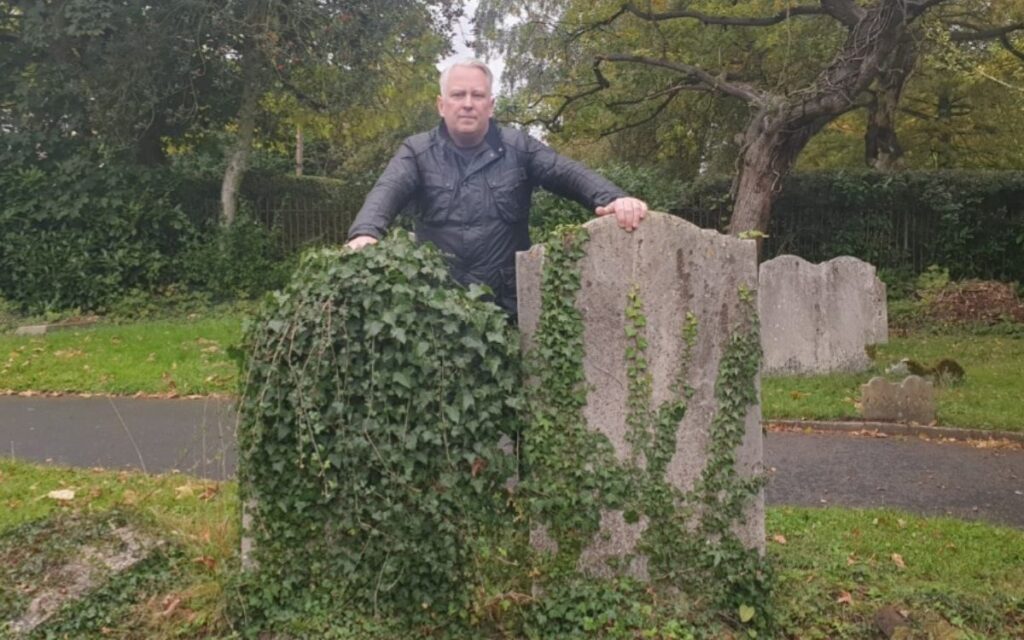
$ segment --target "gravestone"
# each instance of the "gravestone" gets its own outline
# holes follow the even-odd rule
[[[633,344],[626,312],[633,299],[642,303],[644,322],[640,331],[647,344],[645,352],[652,408],[671,402],[680,378],[691,390],[683,419],[674,425],[670,458],[660,479],[681,497],[695,488],[707,466],[714,422],[720,408],[715,389],[724,355],[740,332],[752,340],[755,361],[757,356],[756,315],[757,262],[755,242],[701,229],[675,216],[652,212],[635,232],[623,232],[611,217],[592,220],[583,226],[588,236],[583,257],[578,262],[580,280],[575,303],[583,322],[583,368],[587,385],[586,402],[582,412],[587,429],[606,438],[614,452],[614,463],[632,474],[644,474],[648,462],[630,444],[636,441],[630,434],[630,378],[627,353]],[[649,578],[646,558],[634,552],[641,538],[658,525],[642,513],[625,515],[622,510],[602,509],[599,530],[579,556],[577,570],[601,577],[621,573],[644,579]],[[541,319],[546,247],[539,245],[517,255],[519,321],[525,351],[529,352],[535,343]],[[737,477],[748,480],[762,472],[762,437],[756,375],[756,361],[748,380],[755,392],[738,421],[739,440],[733,452]],[[732,533],[749,549],[764,550],[763,492],[755,489]],[[558,523],[532,522],[530,538],[535,549],[557,553],[558,543],[548,530]],[[684,329],[690,320],[697,331],[688,347]]]
[[[874,377],[867,384],[861,385],[861,397],[863,417],[867,420],[905,422],[912,422],[925,425],[932,423],[936,416],[936,407],[933,383],[918,376],[912,374],[899,383],[893,383],[881,377]]]
[[[761,264],[759,272],[759,313],[762,328],[763,372],[770,374],[810,374],[865,371],[872,363],[865,350],[866,345],[888,342],[885,284],[878,279],[874,266],[855,258],[843,256],[815,265],[793,255],[783,255]]]

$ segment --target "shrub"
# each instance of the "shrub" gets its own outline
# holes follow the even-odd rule
[[[267,291],[280,288],[285,285],[293,263],[286,259],[278,233],[271,231],[243,214],[229,228],[207,224],[208,230],[204,237],[181,256],[181,263],[185,284],[209,293],[217,299],[253,298]]]
[[[24,311],[36,313],[77,307],[87,311],[101,309],[122,291],[131,288],[150,289],[172,282],[176,276],[173,256],[192,240],[192,227],[179,208],[172,205],[168,196],[171,186],[165,176],[140,169],[108,164],[101,152],[81,144],[51,143],[35,136],[11,134],[0,152],[0,294]]]

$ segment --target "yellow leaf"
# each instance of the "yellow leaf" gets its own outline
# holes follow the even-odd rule
[[[739,608],[739,616],[742,623],[747,623],[751,621],[754,617],[756,612],[754,608],[748,605],[743,604]]]
[[[778,534],[777,534],[772,537],[772,540],[779,544],[783,545],[787,544],[787,540],[784,535]]]
[[[852,594],[847,591],[841,591],[839,596],[837,597],[836,602],[841,604],[845,604],[852,605],[853,603]]]
[[[58,501],[65,502],[73,500],[75,496],[75,491],[68,489],[64,489],[60,490],[55,490],[48,493],[47,497]]]
[[[893,553],[891,557],[892,561],[900,568],[905,568],[905,563],[901,555],[897,553]]]

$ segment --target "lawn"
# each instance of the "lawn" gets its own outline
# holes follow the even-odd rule
[[[837,374],[821,376],[765,376],[762,381],[762,410],[766,419],[818,419],[827,420],[856,418],[861,385],[875,375],[885,375],[885,368],[905,357],[931,366],[940,360],[950,358],[958,362],[966,371],[963,384],[937,387],[937,424],[945,426],[1024,432],[1024,412],[1019,401],[1024,388],[1024,337],[961,333],[945,335],[923,334],[893,339],[888,344],[878,345],[873,370],[860,374]],[[895,381],[899,376],[888,374]]]
[[[241,319],[239,315],[223,314],[139,322],[121,325],[97,325],[93,327],[32,337],[0,335],[0,389],[19,391],[94,393],[129,395],[137,393],[173,395],[232,393],[237,389],[237,365],[229,358],[228,349],[239,344],[241,333]]]
[[[233,637],[228,607],[238,570],[237,496],[234,483],[210,483],[179,475],[149,476],[140,473],[65,469],[4,460],[0,464],[0,621],[10,618],[24,599],[14,586],[29,579],[29,574],[63,562],[88,535],[110,525],[110,521],[129,522],[161,536],[167,543],[152,561],[145,562],[111,586],[57,614],[42,637],[108,638]],[[930,630],[935,638],[1024,638],[1024,532],[978,523],[917,517],[893,511],[784,508],[767,510],[768,553],[778,577],[772,609],[781,628],[777,638],[874,638],[873,617],[886,604],[909,615],[921,633]],[[16,555],[24,560],[29,541],[46,538],[46,544],[35,550],[34,562],[2,562]],[[47,497],[54,490],[73,490],[74,497],[65,501]]]
[[[242,316],[237,313],[219,313],[172,320],[143,321],[124,325],[98,325],[92,328],[33,337],[0,335],[0,390],[81,393],[191,395],[236,393],[238,368],[227,352],[241,341]],[[937,388],[938,425],[1024,432],[1024,410],[1020,409],[1021,373],[1024,369],[1024,337],[962,333],[942,335],[921,334],[895,339],[877,348],[874,367],[868,373],[789,377],[767,376],[762,379],[762,408],[765,419],[856,419],[861,385],[876,375],[885,375],[885,367],[906,357],[929,365],[949,357],[963,366],[967,374],[962,385]]]

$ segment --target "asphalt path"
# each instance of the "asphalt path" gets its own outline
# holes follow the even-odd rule
[[[766,498],[769,505],[891,507],[922,514],[984,520],[1024,528],[1024,449],[998,448],[897,437],[878,438],[836,433],[771,432],[765,435],[765,463],[769,476]],[[0,396],[0,450],[5,456],[68,466],[142,469],[150,473],[177,471],[216,480],[233,476],[237,459],[235,448],[236,416],[229,401],[213,399],[169,400],[96,397],[37,397]]]

